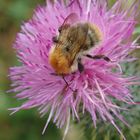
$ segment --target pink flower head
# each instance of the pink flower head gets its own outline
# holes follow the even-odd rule
[[[39,111],[42,116],[49,112],[49,116],[46,124],[43,133],[51,119],[60,128],[66,125],[65,135],[67,133],[71,116],[79,120],[79,108],[83,107],[83,114],[88,111],[92,118],[95,128],[96,126],[97,115],[101,117],[103,121],[109,121],[119,132],[123,136],[115,121],[115,116],[127,125],[123,117],[121,116],[120,111],[124,109],[117,105],[115,100],[129,104],[134,104],[129,86],[132,85],[138,84],[138,79],[135,77],[127,77],[122,73],[121,64],[125,62],[131,62],[132,58],[127,55],[137,47],[136,41],[132,41],[132,35],[136,23],[135,18],[137,15],[137,8],[140,4],[138,2],[134,2],[126,8],[122,8],[122,0],[118,0],[109,10],[107,1],[101,0],[70,0],[66,5],[60,0],[59,0],[53,4],[47,1],[47,6],[42,7],[38,7],[35,11],[33,18],[23,25],[20,33],[18,33],[14,48],[16,49],[18,58],[22,65],[20,66],[10,68],[10,77],[13,82],[12,87],[13,87],[12,92],[17,92],[16,97],[20,99],[28,99],[20,107],[12,108],[13,113],[22,109],[28,109],[38,107]],[[52,39],[58,32],[59,27],[63,24],[66,18],[73,13],[78,16],[79,20],[86,23],[87,22],[96,26],[101,31],[102,37],[102,41],[88,52],[88,55],[95,56],[102,55],[111,60],[107,61],[103,59],[93,59],[85,57],[81,57],[84,68],[82,72],[76,71],[68,74],[63,77],[60,75],[52,75],[56,72],[49,62],[49,55],[54,43]],[[128,0],[124,0],[125,3]]]

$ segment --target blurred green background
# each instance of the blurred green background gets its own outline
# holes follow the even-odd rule
[[[16,37],[16,33],[20,31],[20,26],[23,21],[28,21],[28,19],[32,17],[33,11],[35,7],[39,4],[45,4],[45,0],[0,0],[0,140],[61,140],[63,135],[63,130],[58,130],[54,124],[50,123],[47,129],[45,134],[43,136],[41,133],[46,122],[47,116],[43,118],[40,118],[38,113],[36,109],[25,111],[20,111],[14,115],[10,116],[10,111],[7,109],[13,107],[20,105],[22,101],[18,101],[12,97],[15,96],[11,93],[6,94],[6,90],[10,90],[10,81],[7,76],[8,74],[8,68],[18,64],[16,57],[15,51],[13,50],[12,45]],[[98,122],[98,125],[96,131],[93,127],[92,122],[88,115],[83,117],[83,121],[79,124],[75,123],[71,124],[69,132],[67,136],[66,140],[121,140],[121,139],[117,132],[113,127],[108,124],[103,124],[102,122]],[[123,131],[128,140],[140,140],[140,106],[135,106],[129,109],[131,113],[124,113],[124,115],[130,123],[132,127],[130,129],[125,127],[121,122],[120,125],[123,129]],[[140,66],[140,62],[131,64],[131,66],[125,65],[123,69],[126,69],[126,74],[134,73],[139,75]],[[137,86],[132,88],[134,92],[136,99],[140,101],[140,88]],[[140,26],[138,26],[135,31],[135,37],[140,33]],[[114,1],[116,0],[110,0],[110,6]],[[136,53],[139,58],[140,52]]]

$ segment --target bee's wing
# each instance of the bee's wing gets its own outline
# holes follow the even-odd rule
[[[64,30],[70,27],[72,25],[77,23],[81,23],[79,22],[81,21],[78,15],[77,14],[73,12],[74,13],[69,14],[65,19],[63,23],[60,27],[59,30]],[[83,27],[84,33],[85,31],[83,42],[85,41],[88,33],[89,28],[88,23],[87,25]],[[75,34],[74,36],[77,37],[78,35],[78,33],[79,29],[77,28],[76,27]],[[66,31],[62,32],[64,33]]]
[[[79,19],[78,15],[76,13],[72,13],[68,15],[65,19],[63,23],[63,25],[68,24],[72,24],[78,21]]]
[[[76,58],[78,53],[85,49],[86,41],[88,35],[89,27],[86,23],[85,27],[84,25],[81,30],[83,30],[81,33],[79,30],[80,27],[75,29],[73,37],[77,43],[77,44],[71,46],[71,50],[72,48],[71,53],[71,64],[73,64]]]
[[[74,31],[71,32],[71,30],[67,30],[68,28],[77,23],[79,24],[80,23],[80,19],[78,15],[76,13],[72,13],[68,15],[65,19],[63,23],[59,28],[58,31],[59,29],[60,35],[64,34],[63,35],[63,38],[65,34],[65,37],[68,35],[73,37],[75,41],[76,40],[80,39],[79,37],[83,38],[82,39],[80,42],[81,45],[79,49],[83,49],[81,48],[85,46],[83,46],[86,40],[88,34],[89,28],[88,24],[77,26]],[[69,40],[62,39],[62,40],[66,42],[63,42],[64,44],[68,43],[65,41],[70,41]],[[80,31],[79,33],[79,27],[82,31],[83,30],[81,35],[81,33]],[[61,33],[62,30],[62,34]],[[61,39],[61,35],[60,37]],[[60,45],[59,43],[58,45]]]
[[[79,18],[77,14],[76,13],[72,13],[68,15],[65,19],[61,26],[60,26],[58,30],[59,30],[60,33],[61,31],[61,30],[65,29],[69,27],[73,24],[79,21]]]

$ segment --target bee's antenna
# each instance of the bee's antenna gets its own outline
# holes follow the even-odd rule
[[[64,76],[63,74],[62,77],[68,87],[74,92],[75,92],[69,85]]]

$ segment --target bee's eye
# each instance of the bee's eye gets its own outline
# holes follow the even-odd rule
[[[65,48],[66,52],[69,52],[70,50],[69,46],[68,46]]]
[[[55,35],[52,39],[52,40],[54,43],[58,43],[58,37],[56,36]]]

